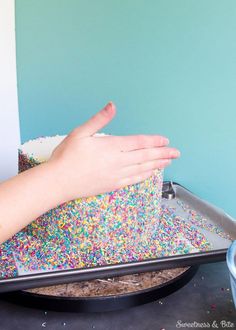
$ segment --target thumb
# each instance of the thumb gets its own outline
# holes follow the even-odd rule
[[[105,107],[93,116],[86,122],[82,125],[74,129],[72,133],[73,133],[80,136],[81,137],[90,136],[94,134],[109,123],[112,120],[116,113],[116,109],[114,104],[110,101]]]

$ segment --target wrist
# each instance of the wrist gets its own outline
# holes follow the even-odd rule
[[[46,162],[37,166],[29,171],[32,171],[30,175],[35,177],[35,183],[37,188],[37,194],[40,199],[45,202],[45,206],[48,210],[57,206],[65,201],[63,190],[61,187],[60,182],[55,164],[50,162]]]
[[[48,160],[48,161],[42,164],[43,166],[44,164],[44,170],[46,174],[48,189],[50,193],[50,197],[56,205],[62,204],[70,199],[70,197],[68,194],[68,182],[65,174],[65,170],[62,165],[60,161],[56,160]],[[51,197],[54,196],[53,198]]]

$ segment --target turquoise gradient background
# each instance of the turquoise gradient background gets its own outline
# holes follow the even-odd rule
[[[22,142],[38,136],[67,133],[74,127],[81,124],[110,100],[115,102],[118,111],[117,116],[104,132],[123,135],[139,133],[151,134],[158,133],[169,137],[172,145],[178,147],[183,156],[166,170],[165,179],[173,179],[191,190],[196,194],[222,208],[236,218],[236,176],[235,172],[236,154],[236,0],[123,0],[118,1],[102,0],[81,1],[77,0],[16,0],[16,25],[18,88]]]

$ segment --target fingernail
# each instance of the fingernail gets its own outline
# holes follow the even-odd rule
[[[180,156],[180,152],[177,150],[173,150],[173,152],[172,150],[170,154],[171,156],[172,157],[179,157]]]
[[[169,144],[169,139],[165,137],[163,137],[163,143],[167,145]]]
[[[104,110],[106,111],[110,111],[110,110],[112,107],[112,102],[110,102],[105,106]]]

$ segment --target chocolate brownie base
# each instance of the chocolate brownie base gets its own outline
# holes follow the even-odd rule
[[[32,293],[42,295],[54,296],[69,297],[94,297],[103,296],[120,295],[143,290],[163,284],[177,277],[186,271],[189,267],[179,268],[163,270],[152,272],[142,273],[117,277],[112,278],[100,279],[72,283],[32,289],[23,290]]]

